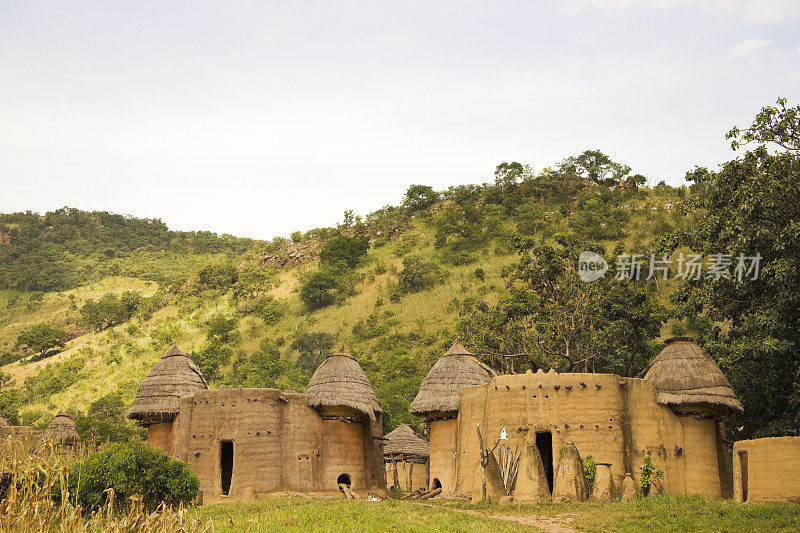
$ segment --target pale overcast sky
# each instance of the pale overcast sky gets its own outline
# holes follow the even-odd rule
[[[261,239],[336,223],[346,208],[363,215],[386,204],[397,204],[410,183],[428,184],[437,188],[491,180],[494,167],[503,160],[530,163],[536,171],[589,148],[598,148],[653,180],[681,184],[686,171],[697,165],[714,167],[732,156],[723,135],[732,125],[746,125],[762,106],[773,104],[779,95],[800,104],[800,2],[787,0],[697,1],[569,0],[546,2],[360,2],[52,1],[1,1],[0,6],[0,211],[48,211],[63,205],[159,218],[175,229],[203,229]]]

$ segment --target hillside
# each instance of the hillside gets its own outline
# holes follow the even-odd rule
[[[203,246],[191,245],[197,235],[171,233],[158,223],[128,219],[139,233],[155,224],[157,238],[129,239],[125,227],[108,233],[98,215],[65,209],[56,214],[0,215],[0,266],[6,288],[0,291],[2,372],[6,375],[0,398],[0,415],[41,428],[59,411],[84,413],[101,399],[120,398],[128,406],[139,382],[162,353],[175,343],[195,359],[213,386],[271,386],[304,389],[312,370],[333,347],[346,346],[367,372],[386,411],[387,430],[402,422],[419,423],[406,411],[424,374],[457,336],[481,354],[505,349],[474,333],[475,314],[495,307],[505,296],[513,267],[519,262],[519,237],[549,244],[561,233],[579,236],[582,242],[599,243],[609,255],[622,250],[646,252],[652,240],[686,223],[677,206],[690,192],[663,185],[643,189],[622,165],[582,166],[574,158],[536,175],[520,164],[500,164],[493,184],[454,187],[438,192],[423,186],[411,186],[401,206],[385,207],[361,219],[346,211],[344,223],[265,243],[206,234]],[[69,337],[63,348],[43,357],[16,341],[21,333],[41,322],[66,331]],[[30,260],[58,253],[61,263],[52,280],[31,277]],[[69,232],[71,239],[54,239],[54,217],[63,221],[67,213],[80,220]],[[673,282],[641,284],[657,301],[666,302]],[[124,298],[132,299],[129,312],[104,321],[102,301],[116,311]],[[485,361],[503,371],[509,360],[488,355]],[[642,357],[649,357],[658,346],[658,335],[643,348]],[[93,238],[81,238],[88,223]],[[544,355],[535,364],[548,364]]]

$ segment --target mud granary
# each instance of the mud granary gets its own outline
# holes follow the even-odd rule
[[[627,472],[637,477],[645,455],[650,455],[657,467],[664,471],[663,489],[674,494],[697,494],[710,498],[733,496],[733,476],[725,438],[724,416],[729,410],[742,410],[729,383],[711,357],[696,344],[685,338],[673,338],[644,372],[643,378],[625,378],[612,374],[541,372],[498,376],[457,343],[434,365],[424,380],[409,411],[425,418],[430,428],[430,487],[442,486],[443,494],[474,496],[484,483],[477,429],[478,424],[489,448],[503,432],[505,446],[521,453],[513,495],[516,502],[551,498],[558,473],[559,453],[572,442],[582,457],[591,455],[614,487],[620,488]]]
[[[9,437],[15,440],[27,443],[34,450],[42,441],[46,439],[59,446],[62,451],[67,452],[73,451],[80,442],[76,424],[72,416],[64,413],[60,413],[55,417],[46,430],[37,430],[30,426],[16,426],[10,425],[0,416],[0,439]]]
[[[415,433],[411,427],[406,424],[401,424],[385,436],[384,455],[387,483],[388,487],[408,491],[414,491],[428,488],[429,474],[428,468],[429,452],[428,442],[421,436]]]
[[[233,389],[210,389],[197,366],[174,346],[156,364],[142,382],[127,416],[148,429],[148,443],[174,457],[189,463],[199,479],[204,498],[209,499],[240,496],[246,492],[256,494],[283,491],[319,492],[338,491],[340,484],[348,485],[353,491],[385,489],[385,471],[382,449],[382,412],[370,382],[354,358],[343,351],[328,356],[313,374],[305,394],[274,389],[237,388]]]

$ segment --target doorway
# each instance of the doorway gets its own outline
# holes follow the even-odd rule
[[[227,496],[230,490],[232,477],[233,465],[233,441],[221,441],[220,458],[221,491],[223,495]]]
[[[343,485],[349,488],[351,487],[351,479],[349,475],[344,473],[340,475],[339,475],[337,479],[337,486],[342,485]],[[344,492],[342,488],[340,487],[340,491]]]
[[[740,478],[740,483],[742,494],[742,501],[746,502],[748,498],[748,454],[745,450],[744,452],[739,452]]]
[[[439,489],[443,488],[442,487],[440,480],[437,478],[432,479],[431,490]]]
[[[540,454],[550,492],[552,495],[554,478],[553,457],[552,435],[551,432],[536,432],[536,445]]]

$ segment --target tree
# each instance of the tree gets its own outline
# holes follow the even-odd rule
[[[437,264],[417,256],[409,256],[403,259],[403,268],[398,275],[398,283],[400,291],[404,293],[410,293],[419,292],[428,288],[436,284],[442,277],[441,270]]]
[[[659,242],[666,252],[685,246],[697,254],[716,254],[730,265],[726,276],[707,276],[684,282],[673,295],[681,317],[703,315],[715,323],[707,338],[701,340],[728,377],[745,410],[745,415],[735,416],[732,425],[736,438],[800,434],[800,303],[800,278],[797,274],[800,257],[800,157],[796,133],[800,130],[800,106],[788,110],[782,98],[778,108],[763,108],[750,127],[743,131],[734,128],[729,135],[736,149],[742,144],[755,143],[755,148],[726,163],[716,173],[700,167],[686,176],[705,192],[687,200],[687,207],[701,214],[701,223],[673,232]],[[759,272],[742,270],[757,266]]]
[[[207,337],[211,342],[226,343],[236,340],[236,330],[239,320],[235,317],[228,318],[223,314],[216,314],[209,318],[204,325]]]
[[[567,160],[567,165],[573,168],[576,173],[582,177],[601,185],[609,186],[620,182],[630,173],[631,169],[626,165],[613,162],[606,154],[598,150],[587,150],[578,156]]]
[[[735,127],[727,134],[726,138],[731,140],[731,146],[734,151],[746,144],[755,143],[762,146],[773,143],[789,151],[800,151],[800,106],[786,109],[786,98],[778,98],[776,107],[766,106],[756,116],[752,125],[744,130]]]
[[[333,269],[324,268],[316,271],[305,277],[301,285],[299,297],[308,310],[313,311],[344,301],[352,291],[348,284],[344,273]]]
[[[424,185],[411,185],[406,192],[403,201],[403,206],[409,211],[414,212],[423,211],[439,201],[440,196],[432,187]]]
[[[21,333],[17,338],[15,348],[24,347],[33,351],[39,354],[39,358],[43,358],[55,354],[64,348],[69,336],[64,330],[43,323],[31,327]]]
[[[323,332],[302,332],[298,332],[290,346],[291,349],[297,351],[299,354],[297,361],[298,366],[310,376],[322,362],[326,355],[330,354],[334,347],[335,339],[331,334]]]
[[[628,280],[616,280],[606,276],[590,283],[581,280],[575,267],[582,251],[592,251],[601,255],[602,246],[591,241],[584,241],[573,234],[556,234],[553,242],[541,242],[531,238],[521,238],[516,242],[521,261],[511,270],[506,292],[500,296],[499,304],[491,307],[482,302],[464,307],[458,333],[486,352],[527,354],[527,364],[533,369],[554,368],[569,372],[579,368],[584,371],[614,372],[623,375],[635,375],[647,362],[655,350],[655,339],[668,315],[667,310],[643,287],[636,287]]]
[[[367,253],[369,249],[369,238],[365,236],[363,237],[351,237],[343,235],[338,235],[328,240],[322,247],[320,251],[320,262],[335,268],[355,268]]]
[[[531,178],[532,171],[529,166],[514,162],[510,163],[504,162],[497,166],[494,174],[496,185],[505,190],[515,190],[520,181]]]
[[[139,307],[142,301],[141,295],[134,292],[126,291],[119,297],[112,293],[105,294],[101,299],[96,302],[92,300],[87,301],[81,309],[82,318],[84,323],[96,331],[100,331],[109,327],[122,323],[131,319]]]

